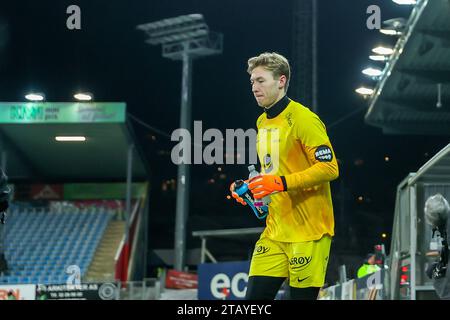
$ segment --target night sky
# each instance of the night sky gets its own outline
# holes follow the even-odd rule
[[[93,92],[96,101],[122,101],[127,103],[128,112],[169,135],[179,124],[181,64],[161,57],[161,48],[145,44],[145,33],[135,29],[136,25],[185,14],[202,13],[211,30],[225,34],[223,55],[207,57],[194,62],[192,106],[192,120],[202,120],[204,129],[255,128],[255,121],[261,111],[254,101],[246,68],[247,59],[264,51],[276,51],[290,59],[292,38],[292,0],[163,1],[138,0],[40,1],[16,1],[0,2],[0,101],[22,101],[25,93],[31,90],[44,92],[48,101],[73,101],[72,94],[78,90]],[[366,125],[363,118],[368,103],[353,91],[362,84],[371,85],[360,72],[369,62],[368,56],[372,48],[380,44],[393,45],[392,38],[366,28],[366,7],[377,3],[382,9],[382,20],[408,16],[410,9],[389,1],[361,0],[319,0],[319,115],[327,126],[328,133],[340,163],[340,178],[332,183],[336,222],[335,252],[363,255],[373,249],[374,244],[383,242],[380,236],[383,231],[389,235],[384,242],[389,247],[394,210],[396,186],[408,173],[417,171],[427,160],[448,143],[449,137],[384,135],[380,129]],[[192,186],[188,232],[196,230],[262,226],[249,211],[226,199],[230,182],[247,175],[246,165],[227,165],[219,166],[195,165],[192,170]],[[164,180],[176,179],[177,172],[167,153],[174,144],[165,136],[132,122],[139,141],[151,166],[152,178],[150,248],[169,248],[173,246],[175,206],[175,191],[161,191]],[[66,8],[72,4],[80,5],[82,29],[73,31],[66,29]],[[199,241],[188,237],[188,248],[199,247]],[[357,110],[353,115],[340,122],[343,117]],[[365,197],[361,203],[356,200],[359,196]]]

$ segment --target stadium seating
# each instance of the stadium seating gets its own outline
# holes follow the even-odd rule
[[[14,207],[9,211],[4,240],[5,254],[9,269],[8,273],[0,277],[0,284],[25,284],[29,283],[42,284],[64,284],[69,276],[66,270],[69,265],[78,265],[81,272],[81,280],[86,273],[105,230],[112,217],[111,213],[96,207],[90,207],[82,209],[35,209]]]

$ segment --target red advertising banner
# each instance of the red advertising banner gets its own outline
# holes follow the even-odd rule
[[[55,185],[55,184],[51,185],[47,184],[43,185],[44,184],[33,184],[31,187],[31,198],[34,200],[59,200],[63,199],[63,195],[64,193],[62,184]]]
[[[174,270],[168,270],[166,277],[166,288],[177,289],[193,289],[198,287],[198,275]]]

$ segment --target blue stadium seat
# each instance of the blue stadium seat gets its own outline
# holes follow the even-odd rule
[[[19,280],[20,283],[27,284],[31,282],[31,278],[29,277],[20,277]]]
[[[31,283],[36,284],[40,283],[40,278],[36,276],[32,277],[31,276],[30,281]]]
[[[11,276],[7,277],[7,283],[12,284],[18,284],[19,282],[19,277],[15,276]]]

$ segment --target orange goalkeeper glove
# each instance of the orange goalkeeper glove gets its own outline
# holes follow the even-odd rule
[[[286,180],[284,176],[266,175],[261,175],[254,178],[250,179],[249,183],[249,187],[255,199],[261,199],[266,196],[272,193],[277,192],[282,192],[287,190]]]

